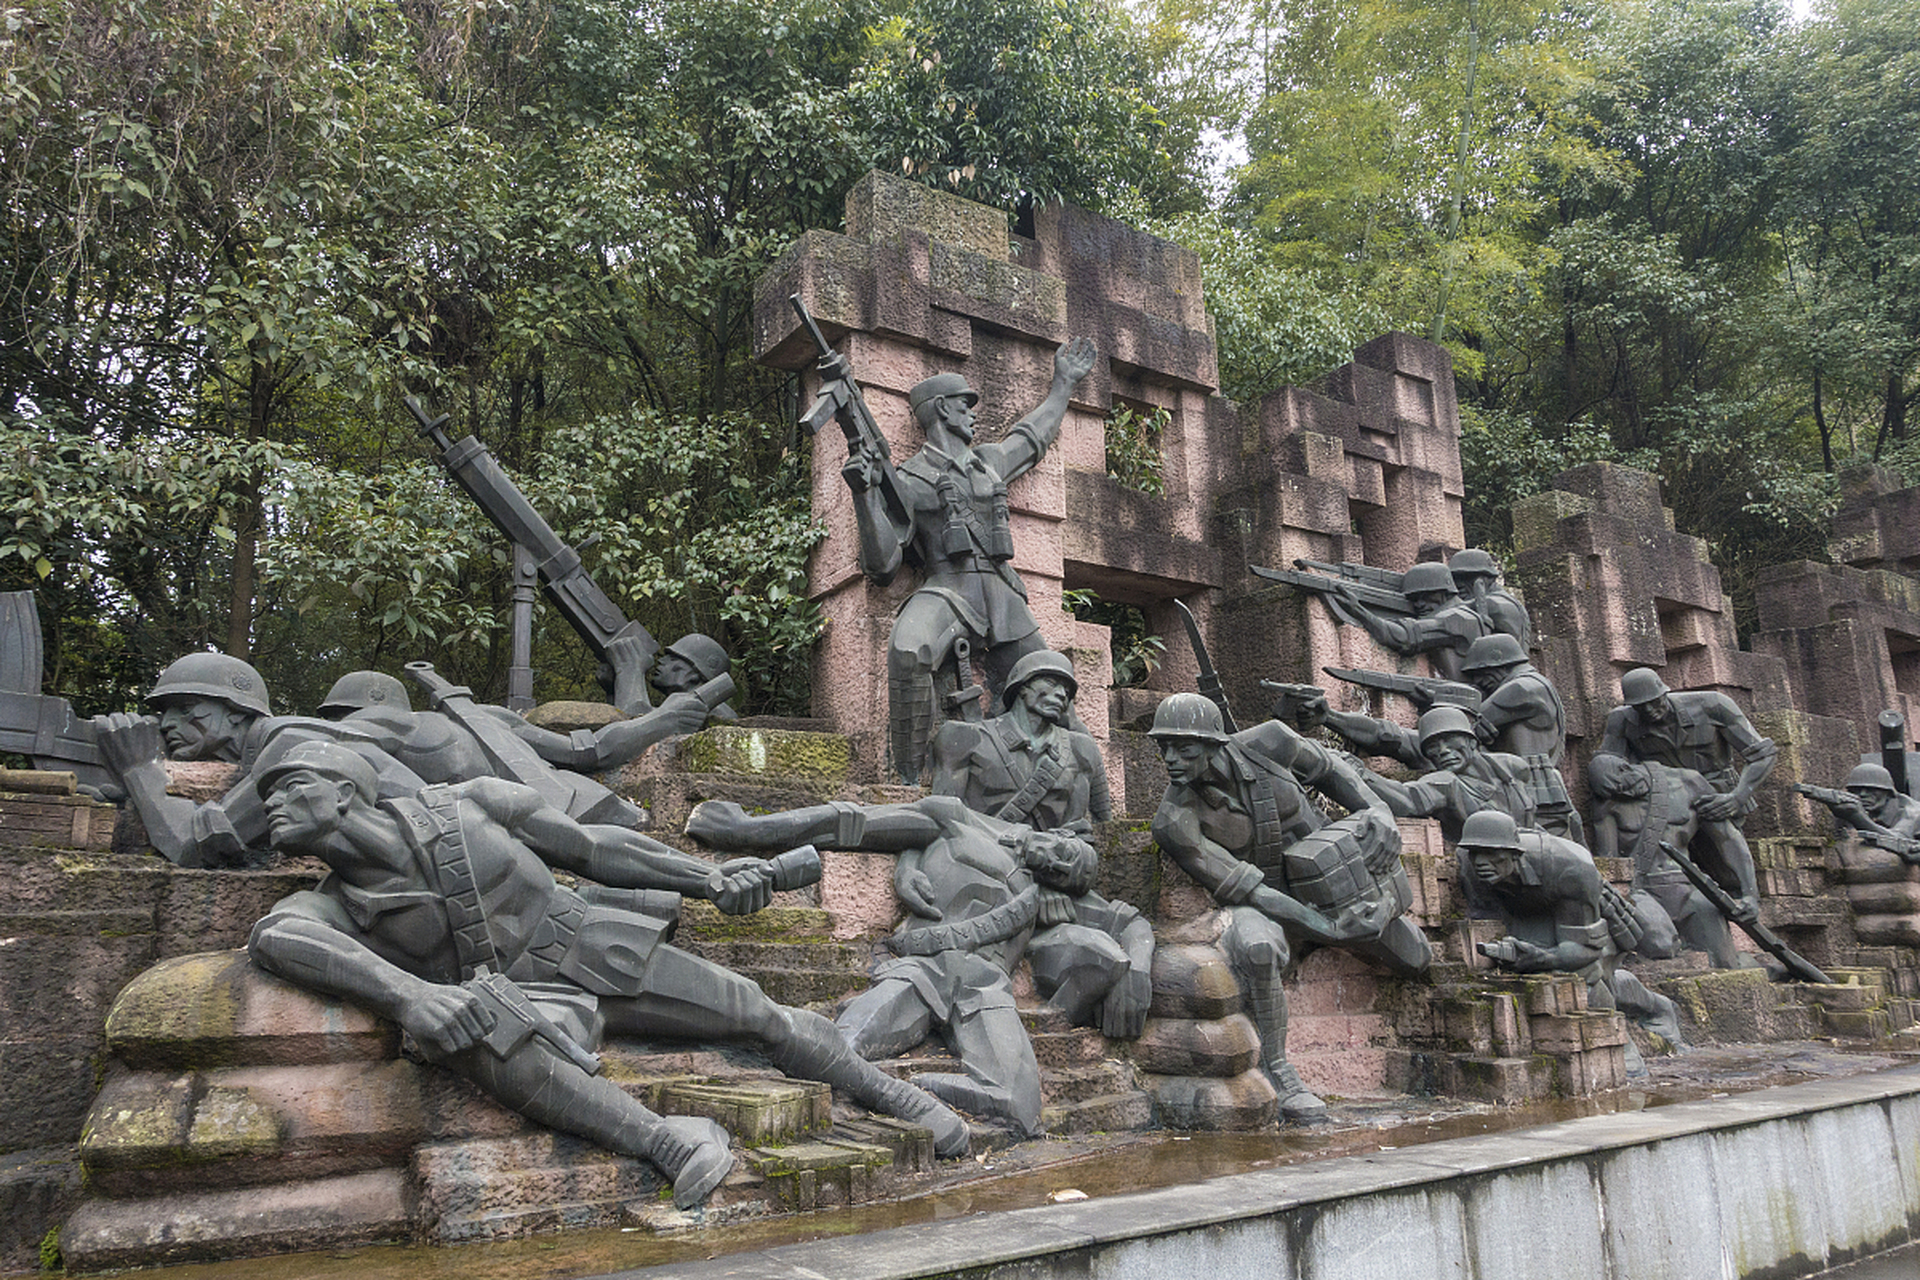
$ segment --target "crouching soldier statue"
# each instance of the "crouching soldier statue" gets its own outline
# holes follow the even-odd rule
[[[1282,979],[1292,957],[1290,938],[1349,949],[1401,975],[1419,975],[1429,967],[1432,952],[1424,936],[1404,917],[1412,894],[1400,857],[1401,841],[1386,801],[1366,786],[1354,766],[1274,720],[1229,736],[1216,704],[1196,693],[1176,693],[1161,701],[1151,729],[1170,779],[1153,821],[1153,835],[1163,850],[1228,910],[1229,922],[1221,942],[1246,994],[1283,1117],[1305,1123],[1325,1117],[1325,1104],[1304,1085],[1284,1054],[1289,1009]],[[1314,806],[1308,787],[1350,811],[1347,817],[1331,822]]]
[[[423,1053],[532,1120],[655,1164],[673,1184],[675,1203],[685,1209],[702,1203],[733,1165],[727,1134],[709,1119],[657,1116],[599,1073],[594,1051],[605,1034],[740,1040],[760,1050],[783,1072],[835,1085],[862,1104],[932,1128],[941,1154],[963,1154],[970,1140],[964,1121],[933,1097],[864,1063],[825,1017],[775,1003],[752,981],[664,943],[678,906],[674,894],[585,896],[556,883],[550,865],[580,872],[593,863],[598,840],[629,838],[621,829],[582,827],[522,784],[488,777],[375,804],[377,774],[364,758],[329,742],[299,744],[258,776],[273,844],[284,852],[317,856],[331,869],[317,887],[284,898],[253,930],[249,952],[261,967],[299,985],[355,1001],[398,1023]],[[740,914],[767,904],[775,875],[767,861],[745,859],[707,870],[720,908]],[[700,860],[667,851],[659,856],[701,866]]]

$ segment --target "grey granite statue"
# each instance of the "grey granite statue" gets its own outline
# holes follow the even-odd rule
[[[1559,971],[1580,974],[1587,983],[1590,1008],[1617,1010],[1676,1049],[1685,1047],[1673,1002],[1645,987],[1634,975],[1618,966],[1619,952],[1630,949],[1644,925],[1634,907],[1601,880],[1590,853],[1582,846],[1541,831],[1518,829],[1508,815],[1488,810],[1468,819],[1459,847],[1478,882],[1500,906],[1508,936],[1480,946],[1480,951],[1499,966],[1523,973]],[[1629,1074],[1645,1074],[1645,1065],[1630,1039],[1625,1049]]]
[[[1592,853],[1597,857],[1626,857],[1632,859],[1635,904],[1652,927],[1636,949],[1653,958],[1670,957],[1684,945],[1706,952],[1715,967],[1728,969],[1752,965],[1736,949],[1727,920],[1693,885],[1661,848],[1662,841],[1684,849],[1701,835],[1717,849],[1728,850],[1744,842],[1729,819],[1703,820],[1694,805],[1716,792],[1697,770],[1672,768],[1652,761],[1636,762],[1602,752],[1589,761],[1588,774],[1593,804]],[[1723,853],[1714,865],[1725,866],[1738,861]]]
[[[1751,855],[1738,823],[1756,807],[1751,795],[1772,770],[1778,752],[1773,741],[1759,734],[1731,698],[1711,691],[1673,692],[1650,667],[1627,671],[1620,684],[1626,704],[1610,711],[1598,752],[1698,771],[1714,788],[1714,793],[1695,802],[1694,809],[1705,823],[1728,822],[1730,838],[1702,830],[1691,842],[1697,860],[1722,882],[1738,885],[1738,919],[1753,920],[1758,917],[1758,888]]]
[[[661,895],[582,895],[555,882],[550,866],[593,877],[601,868],[602,840],[519,784],[489,777],[376,804],[377,782],[367,760],[332,743],[298,745],[257,777],[276,849],[324,860],[331,872],[317,887],[283,898],[253,931],[248,950],[258,965],[295,983],[362,1004],[400,1024],[423,1053],[538,1123],[587,1138],[617,1153],[649,1159],[671,1180],[681,1208],[700,1204],[733,1165],[725,1131],[709,1120],[658,1117],[600,1074],[593,1053],[605,1034],[739,1040],[758,1049],[786,1074],[825,1081],[864,1105],[932,1128],[942,1155],[964,1154],[970,1140],[964,1121],[933,1097],[865,1063],[825,1017],[774,1003],[754,982],[664,943],[677,905],[661,910]],[[744,912],[764,906],[774,884],[769,862],[743,858],[716,868],[684,855],[647,862],[659,889],[714,884],[721,908]]]
[[[620,766],[671,735],[698,731],[706,719],[707,705],[696,693],[673,693],[660,706],[638,717],[568,734],[542,729],[504,707],[476,702],[469,691],[444,681],[425,663],[412,663],[407,669],[416,682],[426,685],[434,711],[413,711],[406,686],[391,675],[374,671],[353,672],[336,681],[320,708],[322,714],[373,737],[381,747],[431,785],[487,776],[506,777],[532,787],[578,822],[613,824],[638,829],[647,824],[647,813],[587,774]]]
[[[1282,979],[1291,957],[1291,938],[1349,949],[1400,974],[1418,975],[1428,968],[1432,954],[1424,936],[1404,916],[1412,894],[1400,857],[1400,837],[1388,806],[1343,758],[1272,720],[1229,736],[1217,705],[1198,693],[1176,693],[1161,701],[1150,730],[1170,779],[1153,821],[1153,835],[1163,850],[1227,909],[1229,920],[1221,942],[1244,989],[1283,1116],[1300,1122],[1324,1117],[1326,1105],[1306,1088],[1284,1053],[1289,1009]],[[1334,822],[1324,817],[1307,794],[1308,787],[1351,812]]]
[[[1007,821],[1045,829],[1072,827],[1086,830],[1090,823],[1112,817],[1106,770],[1093,737],[1070,726],[1069,715],[1078,684],[1068,657],[1051,650],[1039,650],[1020,659],[1008,675],[1004,693],[1008,711],[982,724],[960,719],[946,721],[935,734],[930,750],[933,793],[956,797],[973,810]]]
[[[1448,566],[1464,598],[1484,620],[1490,633],[1506,634],[1514,638],[1523,651],[1532,645],[1531,618],[1523,604],[1504,587],[1499,563],[1490,553],[1478,548],[1466,548],[1449,557]]]
[[[1457,843],[1463,822],[1474,813],[1491,808],[1510,814],[1521,825],[1534,826],[1535,801],[1528,763],[1518,756],[1483,750],[1470,716],[1458,707],[1435,707],[1421,716],[1416,730],[1426,761],[1433,769],[1409,784],[1370,773],[1363,777],[1369,786],[1387,800],[1396,816],[1436,818],[1448,843]]]
[[[895,854],[895,891],[910,914],[885,943],[892,955],[875,966],[872,985],[849,1004],[837,1022],[859,1052],[872,1059],[906,1053],[937,1028],[959,1058],[965,1073],[921,1073],[913,1082],[961,1109],[1008,1123],[1024,1138],[1040,1133],[1041,1087],[1033,1047],[1015,1007],[1010,976],[1024,954],[1030,959],[1037,991],[1071,1018],[1117,1038],[1139,1036],[1151,997],[1152,929],[1134,908],[1092,892],[1098,855],[1071,831],[1037,831],[973,811],[952,797],[930,796],[914,803],[869,807],[838,803],[755,816],[728,802],[704,801],[689,817],[686,834],[725,851],[783,848],[802,841],[831,849]]]
[[[1096,348],[1082,337],[1056,351],[1052,384],[1046,398],[998,442],[974,446],[974,408],[979,398],[959,373],[939,374],[919,382],[908,395],[914,419],[926,435],[926,447],[895,469],[869,446],[852,451],[842,473],[854,495],[861,569],[878,585],[889,584],[904,565],[921,565],[926,577],[896,615],[888,645],[889,732],[894,766],[904,781],[918,783],[937,714],[934,684],[935,669],[950,661],[958,641],[983,660],[989,687],[996,696],[1012,666],[1025,654],[1044,647],[1021,580],[1015,572],[1006,485],[1034,467],[1059,435],[1071,392],[1093,367]]]
[[[639,636],[622,637],[608,643],[607,648],[614,675],[613,704],[631,717],[642,717],[655,708],[649,687],[665,699],[677,694],[691,694],[730,670],[731,659],[719,642],[701,633],[687,633],[660,652],[658,662],[651,675],[647,676],[644,658],[647,640]],[[721,703],[708,711],[706,724],[734,723],[739,715],[729,703]]]
[[[1531,664],[1522,643],[1502,631],[1479,638],[1470,645],[1462,665],[1464,676],[1483,694],[1477,730],[1494,749],[1525,757],[1543,755],[1556,765],[1564,758],[1566,742],[1566,716],[1563,700],[1551,682]]]
[[[416,774],[384,754],[369,734],[322,720],[271,715],[266,685],[252,665],[221,653],[193,653],[176,660],[163,671],[147,698],[157,718],[118,713],[92,720],[100,752],[157,851],[177,865],[199,868],[239,865],[267,846],[267,820],[252,779],[297,743],[319,740],[337,741],[362,754],[377,770],[382,798],[411,793],[424,784]],[[169,794],[163,759],[236,763],[241,776],[219,800],[205,803]]]
[[[116,714],[93,721],[98,745],[158,852],[188,868],[236,865],[266,847],[267,825],[250,777],[297,741],[337,741],[365,755],[380,771],[383,798],[411,794],[423,785],[482,776],[510,776],[542,790],[550,800],[583,821],[643,826],[646,813],[575,769],[610,769],[671,734],[693,731],[704,721],[708,708],[698,695],[675,695],[650,715],[570,736],[542,730],[503,708],[474,703],[467,691],[441,681],[422,663],[416,677],[433,682],[445,713],[412,713],[405,687],[391,676],[372,671],[352,673],[336,682],[321,710],[324,719],[270,715],[266,685],[252,665],[220,653],[195,653],[170,663],[147,698],[158,718]],[[221,799],[204,804],[169,794],[162,759],[236,763],[241,775]]]
[[[1411,566],[1401,577],[1401,590],[1412,610],[1412,616],[1400,617],[1375,609],[1344,579],[1334,579],[1330,590],[1321,596],[1337,620],[1362,627],[1381,645],[1404,656],[1426,654],[1436,674],[1450,681],[1461,680],[1465,655],[1472,642],[1488,632],[1488,626],[1472,606],[1461,599],[1452,574],[1445,564],[1425,562]]]
[[[1800,784],[1794,788],[1827,806],[1841,825],[1865,836],[1881,838],[1885,842],[1920,839],[1920,802],[1899,792],[1889,771],[1882,764],[1862,763],[1850,771],[1841,791]]]

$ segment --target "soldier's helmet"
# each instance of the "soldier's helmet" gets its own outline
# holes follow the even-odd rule
[[[729,671],[731,659],[723,647],[712,638],[700,633],[688,633],[667,647],[666,651],[683,659],[697,672],[703,682]]]
[[[1474,639],[1469,647],[1462,664],[1462,670],[1468,672],[1500,668],[1525,662],[1528,655],[1515,637],[1501,631]]]
[[[1455,553],[1448,561],[1449,568],[1457,579],[1463,576],[1498,576],[1501,568],[1489,552],[1478,548],[1468,548]]]
[[[1149,736],[1156,739],[1179,738],[1197,739],[1217,743],[1226,741],[1227,737],[1219,708],[1209,699],[1199,693],[1179,692],[1168,696],[1157,706]]]
[[[969,406],[977,405],[980,397],[968,384],[964,376],[958,373],[948,372],[931,376],[917,383],[909,392],[909,408],[917,416],[922,405],[943,397],[958,396],[964,399]]]
[[[1669,688],[1657,673],[1650,668],[1640,667],[1629,671],[1622,677],[1621,684],[1622,695],[1627,703],[1637,706],[1652,701],[1669,693]]]
[[[204,698],[222,702],[235,709],[263,717],[271,715],[265,682],[256,669],[243,660],[221,653],[202,652],[184,655],[164,669],[146,700],[151,704],[170,697]]]
[[[1476,737],[1472,720],[1462,708],[1455,706],[1436,706],[1421,715],[1418,721],[1417,730],[1422,747],[1431,739],[1448,734],[1464,734],[1470,737]]]
[[[1051,675],[1064,682],[1070,697],[1077,696],[1078,684],[1070,659],[1057,651],[1041,650],[1026,655],[1017,661],[1006,679],[1005,697],[1010,702],[1014,694],[1027,682],[1039,675]]]
[[[406,712],[412,709],[407,687],[398,679],[383,672],[364,670],[350,673],[338,679],[329,691],[319,709],[321,716],[340,717],[365,709],[391,709]]]
[[[255,785],[262,798],[270,793],[279,779],[293,772],[309,770],[327,778],[349,782],[369,804],[378,798],[378,776],[372,764],[355,752],[338,744],[322,740],[311,740],[297,743],[276,761],[258,773]]]
[[[1519,852],[1522,848],[1517,826],[1511,815],[1494,810],[1483,810],[1469,816],[1464,823],[1458,842],[1460,848],[1503,849]]]
[[[1404,595],[1411,596],[1418,594],[1439,593],[1458,594],[1458,588],[1452,572],[1446,564],[1437,562],[1421,562],[1412,566],[1402,575],[1401,590]]]
[[[1854,768],[1848,775],[1843,785],[1846,790],[1851,791],[1874,789],[1892,792],[1897,790],[1891,775],[1883,766],[1871,763],[1862,763]]]

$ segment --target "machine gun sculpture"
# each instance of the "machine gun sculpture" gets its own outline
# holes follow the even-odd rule
[[[1478,715],[1482,706],[1482,693],[1470,684],[1433,677],[1420,677],[1362,669],[1351,669],[1328,666],[1322,668],[1324,673],[1344,682],[1358,686],[1396,693],[1406,697],[1424,710],[1436,705],[1457,706],[1471,715]]]
[[[627,618],[585,570],[578,549],[563,541],[504,471],[489,450],[471,434],[454,443],[443,429],[449,416],[431,417],[415,396],[404,400],[440,463],[516,550],[516,594],[520,593],[522,576],[536,576],[548,599],[601,662],[600,682],[612,692],[613,676],[607,647],[616,640],[631,638],[639,641],[642,667],[652,667],[660,646],[643,624]],[[529,595],[526,609],[517,604],[514,619],[514,666],[518,679],[508,705],[523,700],[531,706],[530,669],[527,665],[531,619]]]
[[[1343,606],[1351,600],[1382,614],[1409,616],[1415,611],[1400,587],[1401,574],[1371,566],[1349,563],[1331,563],[1298,558],[1292,571],[1249,564],[1249,570],[1255,575],[1323,598],[1338,618],[1356,625],[1361,625]]]

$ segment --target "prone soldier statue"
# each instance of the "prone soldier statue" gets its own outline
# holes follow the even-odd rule
[[[869,1107],[930,1127],[942,1155],[961,1154],[970,1142],[964,1121],[936,1099],[862,1061],[824,1016],[774,1003],[754,982],[665,943],[677,905],[659,911],[660,896],[585,895],[556,883],[551,867],[592,874],[600,838],[520,784],[489,777],[380,802],[374,767],[361,756],[328,742],[299,743],[256,777],[276,849],[321,858],[331,873],[317,886],[282,899],[254,929],[248,951],[259,966],[299,985],[355,1001],[398,1023],[424,1053],[530,1119],[657,1165],[673,1184],[676,1204],[685,1209],[701,1203],[733,1165],[726,1134],[713,1121],[657,1116],[599,1073],[593,1053],[604,1034],[739,1040],[755,1046],[787,1074],[825,1081]],[[771,862],[742,859],[704,870],[724,911],[751,911],[765,905],[776,882]]]
[[[686,833],[709,846],[730,851],[781,848],[804,841],[824,848],[896,854],[894,884],[909,915],[884,944],[892,954],[874,965],[873,984],[846,1007],[837,1023],[862,1055],[877,1059],[905,1053],[937,1029],[959,1057],[964,1073],[930,1072],[913,1076],[915,1084],[962,1109],[1010,1124],[1024,1138],[1040,1133],[1041,1084],[1033,1047],[1015,1007],[1010,977],[1023,956],[1030,959],[1037,991],[1076,1023],[1096,1025],[1106,1036],[1138,1037],[1151,999],[1152,925],[1133,908],[1092,891],[1098,854],[1070,829],[1039,831],[969,809],[953,797],[935,795],[907,804],[864,807],[842,802],[753,816],[732,802],[704,801],[688,818]]]

